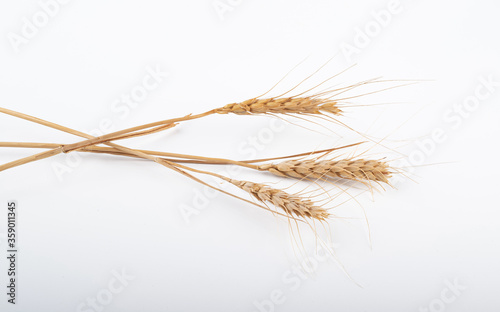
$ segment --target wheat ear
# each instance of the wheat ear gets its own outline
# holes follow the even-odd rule
[[[315,205],[315,203],[309,199],[301,197],[297,195],[290,194],[282,190],[272,188],[263,184],[246,181],[242,181],[231,179],[227,179],[227,181],[247,192],[262,203],[267,204],[271,204],[283,210],[287,215],[294,216],[301,218],[313,218],[322,221],[326,220],[330,214],[323,207]]]
[[[276,175],[283,177],[292,177],[300,179],[312,178],[319,179],[323,179],[328,177],[333,178],[339,178],[360,181],[374,181],[387,183],[391,176],[391,172],[390,168],[386,162],[377,160],[353,159],[355,160],[324,160],[320,161],[312,160],[292,160],[286,161],[276,164],[265,164],[259,166],[259,170],[268,171]]]
[[[241,115],[262,114],[271,113],[288,114],[286,113],[301,114],[315,114],[330,113],[336,115],[340,115],[342,111],[338,107],[336,101],[312,97],[287,97],[285,98],[271,98],[261,99],[255,98],[244,101],[244,102],[228,104],[221,108],[215,110],[216,113],[221,114],[227,114],[231,113]]]

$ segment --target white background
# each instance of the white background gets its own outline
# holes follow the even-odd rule
[[[181,207],[193,207],[205,189],[197,183],[152,163],[109,156],[65,154],[0,173],[0,306],[2,311],[259,311],[255,303],[266,305],[265,311],[499,311],[499,263],[498,151],[500,74],[499,8],[497,1],[265,1],[207,0],[185,1],[75,1],[49,6],[49,18],[39,1],[2,1],[0,5],[0,105],[90,133],[105,123],[112,124],[108,132],[156,120],[200,112],[261,94],[307,56],[307,60],[278,87],[288,90],[331,57],[337,55],[311,82],[317,83],[354,63],[358,65],[333,81],[337,83],[351,83],[379,76],[389,79],[431,80],[410,86],[386,91],[355,103],[399,102],[395,105],[352,108],[343,121],[379,137],[390,135],[400,152],[411,158],[411,175],[386,192],[360,199],[371,227],[371,248],[365,222],[331,220],[337,255],[352,280],[332,261],[317,261],[315,272],[302,279],[293,271],[304,257],[294,257],[286,225],[265,211],[221,194],[203,201],[198,214],[185,219]],[[182,125],[168,132],[123,143],[127,146],[231,158],[272,157],[332,146],[329,136],[289,124],[253,148],[249,140],[267,134],[272,120],[264,117],[214,116]],[[7,200],[19,201],[19,272],[18,305],[6,304],[5,225]],[[0,118],[0,141],[72,143],[80,139],[2,114]],[[150,70],[159,70],[163,75],[135,108],[128,109],[119,99],[141,87]],[[38,151],[0,148],[2,164]],[[363,217],[361,208],[350,201],[340,208]],[[268,178],[243,170],[236,177],[264,181]],[[40,18],[28,39],[23,33],[23,27],[35,18]],[[134,279],[119,284],[115,276],[123,270]],[[272,291],[282,293],[278,304],[268,305]],[[304,249],[314,258],[314,243],[306,239]],[[498,81],[488,93],[480,79]],[[442,133],[440,142],[430,141],[435,130]],[[474,103],[478,87],[485,93]],[[348,129],[334,126],[335,132],[348,133]],[[110,285],[121,288],[110,296]],[[312,234],[305,227],[301,232],[306,238]],[[350,54],[345,52],[348,45],[357,50]],[[97,300],[93,309],[88,300]],[[224,174],[224,168],[211,168]]]

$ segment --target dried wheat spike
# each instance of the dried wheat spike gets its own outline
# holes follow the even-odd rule
[[[290,97],[286,98],[273,98],[261,99],[253,98],[240,103],[234,103],[226,105],[222,108],[216,109],[216,112],[220,114],[225,114],[232,113],[242,115],[274,113],[278,113],[282,114],[286,113],[303,114],[315,114],[330,113],[335,115],[339,115],[343,112],[338,107],[336,101],[325,99],[310,97]]]
[[[309,199],[303,198],[297,195],[293,195],[281,190],[272,188],[262,184],[244,181],[229,179],[228,181],[238,187],[249,193],[258,200],[264,203],[270,203],[284,210],[286,214],[304,218],[313,218],[322,221],[328,218],[329,214],[324,208],[315,205],[315,203]]]
[[[377,181],[387,183],[391,175],[390,168],[386,162],[375,160],[355,159],[357,160],[324,160],[320,161],[312,160],[292,160],[286,161],[276,164],[266,164],[259,166],[259,170],[268,171],[282,177],[292,177],[301,179],[308,178],[314,178],[318,179],[330,177],[335,178],[340,178],[358,181]]]

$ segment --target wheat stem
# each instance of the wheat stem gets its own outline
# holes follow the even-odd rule
[[[168,159],[171,161],[204,164],[227,165],[236,165],[262,171],[266,170],[259,167],[261,166],[251,164],[284,159],[308,156],[311,156],[317,154],[330,153],[336,150],[356,146],[364,142],[360,142],[339,147],[297,154],[271,158],[247,160],[234,160],[222,158],[208,157],[193,155],[165,152],[147,150],[135,149],[144,153],[155,156],[168,157],[172,157],[177,159]],[[64,144],[52,143],[15,142],[0,142],[0,147],[25,148],[41,148],[56,149]],[[131,155],[115,150],[117,149],[97,146],[89,146],[77,150],[82,152],[103,153],[124,156],[131,156]]]
[[[141,158],[152,160],[164,166],[180,173],[202,184],[226,194],[252,204],[264,209],[285,217],[291,218],[295,219],[292,216],[280,213],[272,210],[267,207],[263,206],[230,193],[219,188],[214,187],[203,181],[191,175],[179,168],[180,165],[158,157],[150,155],[140,151],[127,148],[111,142],[105,142],[105,144],[109,145],[129,156],[131,154]],[[64,152],[62,146],[59,146],[51,150],[34,155],[0,166],[0,171],[26,163],[50,157]],[[66,127],[24,114],[8,110],[10,115],[31,121],[54,128],[81,136],[92,137],[91,136]],[[203,171],[192,168],[183,165],[182,168],[201,173],[208,174],[218,177],[224,180],[228,179],[221,175],[207,171]],[[23,143],[18,143],[13,145],[19,146]]]
[[[173,124],[177,122],[190,120],[203,117],[215,113],[215,111],[210,111],[202,114],[194,115],[188,115],[184,117],[170,119],[143,125],[118,131],[96,138],[92,136],[76,130],[32,116],[4,108],[0,107],[0,112],[36,123],[81,137],[87,138],[87,140],[67,145],[64,147],[57,147],[50,152],[46,152],[28,157],[2,165],[0,165],[0,171],[1,171],[41,159],[50,157],[61,153],[62,152],[67,152],[90,145],[89,142],[98,142],[96,144],[103,142],[101,141],[112,140],[116,137],[119,137],[128,133],[163,125]],[[107,143],[103,143],[109,146],[117,147],[115,144]],[[121,151],[125,151],[125,149],[120,149]]]

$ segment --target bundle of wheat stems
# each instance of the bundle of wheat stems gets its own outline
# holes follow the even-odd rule
[[[200,114],[193,114],[146,124],[118,131],[97,137],[57,124],[5,108],[0,108],[0,112],[6,114],[81,137],[82,141],[70,144],[13,142],[0,142],[0,147],[35,148],[46,149],[43,152],[7,163],[0,166],[1,171],[64,153],[77,152],[100,153],[139,158],[153,161],[200,183],[286,218],[308,224],[327,221],[331,215],[328,208],[314,201],[314,197],[299,193],[292,193],[257,182],[236,180],[208,170],[197,169],[188,164],[202,164],[235,165],[258,171],[285,179],[296,179],[310,183],[325,181],[334,184],[340,184],[346,181],[370,186],[374,185],[389,184],[389,179],[395,171],[383,160],[352,157],[341,159],[329,157],[332,152],[360,144],[359,142],[345,146],[273,158],[244,161],[129,148],[115,143],[117,141],[151,134],[173,128],[181,123],[215,114],[255,115],[292,116],[303,119],[319,118],[343,125],[341,121],[345,100],[353,97],[339,98],[340,94],[369,83],[384,82],[378,78],[340,88],[333,88],[307,96],[307,91],[293,96],[259,97],[236,103],[229,104]],[[199,175],[210,175],[227,182],[249,194],[250,200],[205,182]]]

